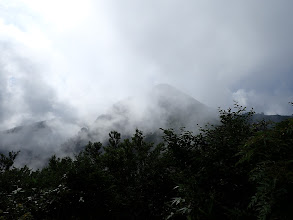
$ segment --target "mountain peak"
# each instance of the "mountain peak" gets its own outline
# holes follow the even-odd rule
[[[153,87],[154,89],[163,90],[177,90],[178,91],[175,87],[168,84],[162,83],[163,84],[158,84]]]
[[[187,104],[187,103],[197,105],[199,108],[199,106],[203,107],[206,106],[191,96],[183,92],[168,84],[159,84],[155,86],[154,85],[152,92],[152,96],[156,97],[160,100],[163,100],[180,104],[184,103]]]
[[[153,91],[154,91],[167,94],[176,94],[180,93],[183,94],[183,92],[168,84],[159,84],[155,86],[154,86],[152,90]]]

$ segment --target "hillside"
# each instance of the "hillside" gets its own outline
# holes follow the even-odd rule
[[[72,157],[61,157],[51,156],[47,165],[41,169],[34,171],[26,167],[14,168],[14,160],[19,156],[12,152],[6,155],[0,154],[0,219],[150,219],[253,219],[292,219],[293,189],[292,163],[293,151],[293,119],[289,118],[272,126],[266,126],[265,123],[255,124],[251,123],[253,112],[246,112],[244,107],[236,105],[236,109],[219,110],[219,120],[222,122],[204,129],[198,135],[187,131],[176,133],[170,129],[163,129],[162,143],[157,144],[147,141],[142,132],[138,130],[129,138],[122,140],[119,132],[111,132],[109,142],[105,144],[99,142],[89,143]],[[84,128],[82,132],[88,132]]]
[[[161,84],[154,87],[147,93],[141,96],[134,96],[116,103],[104,114],[98,116],[94,123],[89,128],[85,129],[67,143],[62,146],[69,152],[81,150],[85,144],[87,144],[89,140],[93,142],[98,141],[104,142],[108,140],[109,136],[108,137],[109,132],[114,130],[122,133],[124,137],[129,137],[137,128],[143,131],[151,142],[157,142],[161,141],[161,132],[160,128],[173,128],[179,131],[179,128],[184,127],[189,130],[196,132],[198,129],[198,125],[203,125],[208,122],[216,122],[216,112],[212,109],[186,94],[167,84]]]
[[[188,95],[167,84],[161,84],[154,87],[146,93],[128,98],[120,101],[114,104],[103,114],[99,115],[96,119],[90,126],[81,128],[69,122],[62,121],[62,119],[38,122],[33,124],[17,127],[4,131],[0,132],[0,152],[17,151],[22,151],[15,164],[21,166],[26,164],[32,167],[39,167],[46,163],[50,155],[55,154],[59,156],[71,156],[80,151],[87,145],[89,141],[107,143],[110,131],[114,130],[122,133],[122,139],[129,137],[138,129],[144,132],[147,141],[157,143],[162,141],[162,132],[160,128],[168,129],[173,128],[178,133],[181,127],[185,127],[185,129],[196,133],[199,127],[198,125],[202,126],[209,122],[213,124],[219,124],[216,111],[200,102]],[[255,114],[252,118],[254,122],[262,119],[277,122],[284,120],[291,116],[269,116],[262,114]]]

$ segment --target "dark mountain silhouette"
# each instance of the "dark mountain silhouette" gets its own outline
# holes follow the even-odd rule
[[[263,113],[257,113],[259,114],[254,114],[253,116],[253,120],[254,122],[263,120],[269,122],[269,121],[275,123],[277,123],[283,121],[287,119],[292,118],[292,116],[275,115],[266,115]]]

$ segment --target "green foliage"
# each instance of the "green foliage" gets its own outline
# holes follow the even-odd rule
[[[162,218],[163,207],[162,205],[167,201],[165,195],[171,190],[172,186],[169,186],[167,173],[164,169],[165,166],[163,157],[164,145],[160,144],[154,147],[154,144],[145,142],[144,137],[141,131],[137,130],[131,140],[127,139],[120,143],[118,135],[110,135],[109,145],[104,148],[105,152],[103,159],[107,174],[112,177],[116,191],[116,199],[119,204],[119,213],[116,215],[122,215],[126,217],[136,216],[136,218],[141,218],[153,216]]]
[[[19,152],[11,152],[6,156],[0,153],[0,219],[190,219],[293,219],[291,208],[293,203],[293,118],[274,124],[269,124],[264,121],[252,124],[253,111],[247,112],[245,108],[236,103],[233,109],[219,110],[220,124],[214,125],[208,124],[195,134],[182,128],[178,134],[172,129],[162,129],[164,142],[156,145],[146,141],[142,132],[137,130],[131,138],[122,140],[118,132],[112,131],[109,135],[109,141],[107,145],[89,142],[84,149],[72,158],[68,157],[59,158],[53,155],[48,162],[47,166],[39,170],[34,171],[26,167],[17,168],[12,165]]]
[[[164,138],[167,144],[168,151],[173,161],[176,161],[175,168],[176,170],[174,178],[178,186],[178,194],[180,198],[183,198],[184,206],[179,206],[176,210],[191,210],[189,215],[194,219],[209,219],[218,217],[225,218],[229,217],[226,212],[234,213],[235,209],[242,210],[246,208],[249,194],[247,191],[249,189],[248,178],[246,172],[235,165],[238,160],[237,154],[239,147],[252,133],[250,122],[250,118],[254,112],[245,113],[245,108],[235,103],[235,111],[229,108],[228,110],[219,110],[221,122],[218,126],[208,124],[205,128],[201,128],[201,134],[194,135],[190,132],[182,130],[181,134],[177,135],[171,130],[164,130],[165,135]],[[231,216],[232,220],[239,216]],[[178,211],[172,213],[181,214]],[[246,213],[243,217],[247,217],[248,213]]]
[[[284,219],[292,219],[293,216],[290,211],[292,203],[293,175],[292,171],[293,165],[293,137],[292,133],[293,127],[293,119],[290,119],[276,124],[274,128],[258,132],[247,141],[241,148],[239,153],[242,157],[240,160],[241,164],[247,164],[249,167],[249,178],[250,182],[254,183],[256,188],[254,196],[252,196],[249,207],[257,211],[259,219],[275,218]]]
[[[9,170],[13,165],[14,161],[19,153],[19,151],[17,152],[12,152],[14,151],[10,152],[9,152],[8,156],[3,155],[5,154],[0,153],[0,172],[3,172]]]

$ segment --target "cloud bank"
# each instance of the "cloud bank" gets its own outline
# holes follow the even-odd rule
[[[48,1],[26,0],[1,0],[0,8],[0,129],[4,130],[14,126],[41,120],[60,118],[77,124],[92,123],[99,114],[103,113],[115,102],[143,91],[159,83],[169,83],[200,101],[212,107],[227,107],[233,105],[233,98],[250,107],[255,107],[256,111],[272,114],[292,114],[292,107],[286,103],[293,100],[293,78],[292,69],[293,37],[292,0],[277,1],[269,0],[236,2],[231,0],[218,1],[212,0],[181,1],[175,0],[151,1],[79,0]]]

